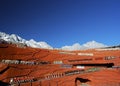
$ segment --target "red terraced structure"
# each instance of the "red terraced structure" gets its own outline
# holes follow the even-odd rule
[[[43,49],[24,47],[26,48],[19,48],[15,46],[17,45],[5,44],[1,44],[0,47],[0,61],[5,60],[12,60],[23,61],[27,62],[40,63],[31,65],[27,64],[16,64],[16,62],[8,63],[7,64],[2,62],[0,62],[0,83],[11,84],[10,80],[15,79],[12,81],[19,82],[19,84],[15,84],[16,86],[20,85],[21,86],[73,86],[77,85],[78,86],[82,85],[91,86],[119,86],[120,84],[120,68],[118,68],[120,65],[120,50],[106,50],[100,51],[95,49],[87,50],[74,51],[68,52],[70,51],[52,50]],[[75,70],[81,70],[83,69],[79,69],[75,66],[84,66],[84,70],[79,72]],[[80,81],[85,79],[86,80],[91,80],[87,82],[84,82]],[[86,55],[78,55],[78,53],[85,53]],[[66,53],[62,54],[59,52],[67,52],[67,55]],[[87,53],[91,55],[92,56],[87,56],[87,54]],[[44,65],[40,65],[38,64],[45,63]],[[110,63],[111,65],[112,66],[108,67]],[[75,83],[76,78],[78,78],[78,79]]]

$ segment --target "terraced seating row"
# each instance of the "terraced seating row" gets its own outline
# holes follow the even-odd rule
[[[46,78],[44,79],[49,79],[62,77],[65,76],[64,73],[50,73],[52,74],[48,74],[44,76]]]
[[[111,60],[117,58],[114,56],[105,56],[104,59],[107,60]]]
[[[63,61],[59,60],[61,61],[53,61],[53,64],[63,64]]]
[[[10,80],[10,84],[17,84],[30,82],[36,81],[37,80],[33,78],[35,77],[14,77],[16,78],[11,78]]]
[[[112,66],[113,69],[120,69],[120,66]]]
[[[16,60],[1,60],[1,63],[10,64],[20,64],[20,61]]]
[[[100,68],[95,67],[97,68],[90,68],[84,71],[86,72],[84,73],[95,72],[100,70]]]
[[[67,60],[70,62],[76,62],[87,61],[92,61],[92,58],[88,59],[80,59],[76,60],[78,59],[74,60]]]
[[[59,78],[64,76],[64,73],[50,73],[52,74],[48,74],[43,77],[36,78],[32,77],[18,77],[12,78],[11,77],[10,82],[11,86],[13,84],[19,84],[32,82],[46,80],[55,78]]]
[[[61,64],[61,68],[72,68],[73,66],[69,64]]]
[[[45,77],[45,79],[49,79],[58,78],[71,75],[80,74],[84,73],[85,72],[82,68],[82,70],[74,70],[68,71],[61,73],[53,73],[47,74],[43,77]]]
[[[87,70],[80,69],[82,70],[73,70],[59,73],[51,73],[47,74],[42,77],[37,78],[31,77],[18,77],[12,78],[11,77],[10,82],[11,86],[13,84],[19,84],[33,82],[38,81],[51,80],[49,79],[60,78],[66,76],[74,75],[77,74],[81,74],[91,72],[97,71],[100,69],[96,68],[91,68]]]
[[[46,64],[50,64],[50,62],[44,61],[37,62],[31,61],[27,61],[15,60],[2,60],[0,61],[1,63],[10,64],[22,64],[31,65],[35,65]]]
[[[84,71],[83,69],[81,70],[77,70],[67,71],[65,72],[65,76],[73,75],[77,74],[81,74],[85,72]]]
[[[85,56],[94,56],[94,54],[92,53],[79,53],[76,55]]]
[[[72,55],[76,55],[76,53],[70,52],[58,52],[61,54],[67,54]]]

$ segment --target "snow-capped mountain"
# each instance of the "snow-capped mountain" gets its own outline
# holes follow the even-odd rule
[[[64,46],[60,49],[65,50],[79,50],[83,49],[81,45],[78,43],[76,43],[71,46]]]
[[[23,43],[25,45],[30,46],[28,47],[39,48],[52,49],[54,49],[52,47],[45,42],[37,42],[32,39],[30,40],[29,41],[22,38],[17,35],[13,34],[10,35],[3,32],[0,32],[0,39],[1,39],[9,43]]]
[[[99,43],[95,41],[91,41],[89,42],[88,42],[82,45],[87,48],[99,48],[106,47],[108,46],[101,43]]]
[[[21,38],[22,37],[16,36],[18,35],[12,34],[11,35],[1,32],[0,33],[0,39],[3,39],[5,41],[15,43],[25,43],[26,40]]]
[[[31,40],[24,42],[28,45],[26,46],[30,46],[36,48],[41,48],[50,49],[54,49],[52,47],[45,42],[36,42],[35,40],[31,39]]]
[[[100,48],[106,47],[108,46],[101,43],[99,43],[95,41],[91,41],[86,43],[82,45],[81,45],[78,43],[76,43],[71,46],[64,46],[63,45],[62,50],[78,50],[87,49]]]
[[[30,47],[37,48],[38,48],[52,49],[54,48],[45,42],[36,42],[34,39],[26,40],[22,38],[17,35],[13,34],[10,35],[3,32],[0,32],[0,40],[3,40],[9,43],[13,43],[18,44],[20,43]],[[78,43],[76,43],[71,46],[64,46],[60,48],[56,48],[56,49],[69,50],[78,50],[87,49],[96,48],[100,48],[107,47],[107,46],[101,43],[99,43],[95,41],[91,41],[86,43],[82,45],[81,45]]]

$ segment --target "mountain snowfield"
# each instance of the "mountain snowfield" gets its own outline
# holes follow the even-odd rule
[[[10,35],[3,32],[0,32],[0,39],[1,39],[8,42],[17,43],[22,43],[30,47],[37,48],[52,49],[54,48],[45,42],[36,42],[34,39],[26,40],[17,35],[13,34]],[[58,49],[67,50],[76,50],[87,49],[98,48],[107,47],[107,46],[101,43],[99,43],[95,41],[91,41],[86,43],[82,45],[81,45],[78,43],[76,43],[71,46],[64,46]]]
[[[95,41],[91,41],[86,43],[82,45],[81,45],[78,43],[76,43],[71,46],[63,46],[62,49],[65,50],[80,50],[87,49],[100,48],[106,47],[108,46],[101,43],[99,43]]]
[[[41,48],[50,49],[54,49],[52,47],[45,42],[37,42],[32,39],[28,40],[26,40],[22,38],[17,35],[13,34],[10,35],[3,32],[0,32],[0,39],[1,39],[8,42],[17,43],[22,43],[30,47],[37,48]]]

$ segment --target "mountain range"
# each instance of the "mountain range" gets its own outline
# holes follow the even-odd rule
[[[38,48],[51,49],[55,49],[51,46],[47,43],[42,41],[38,42],[33,39],[28,40],[24,39],[19,36],[15,34],[9,34],[2,32],[0,32],[0,40],[3,40],[9,43],[18,44],[20,43],[25,45],[29,47]],[[67,45],[60,48],[55,48],[56,49],[69,50],[77,50],[86,49],[99,48],[106,47],[108,46],[101,43],[94,41],[90,41],[86,43],[81,45],[78,43],[76,43],[70,46]]]

